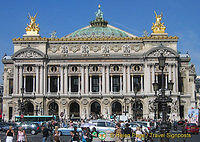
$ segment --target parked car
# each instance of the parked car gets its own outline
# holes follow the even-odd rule
[[[133,131],[137,131],[136,130],[137,127],[141,127],[143,132],[147,131],[148,133],[149,131],[149,130],[146,126],[141,124],[141,123],[136,122],[132,122],[131,124],[130,122],[130,126]]]
[[[197,123],[188,123],[185,125],[185,129],[186,133],[191,133],[198,134],[199,133],[199,129],[197,125],[195,124]]]
[[[65,135],[66,136],[70,136],[71,135],[70,132],[75,130],[74,129],[73,127],[62,127],[64,128],[59,128],[58,131],[61,136]],[[82,129],[79,127],[77,127],[77,132],[82,132]]]
[[[137,122],[133,122],[139,124],[145,127],[143,128],[148,130],[147,131],[147,132],[151,131],[155,131],[156,129],[155,123],[146,121],[135,121]]]
[[[26,131],[24,132],[29,133],[33,135],[36,135],[41,132],[41,129],[38,123],[28,122],[24,122],[20,124],[19,127],[21,127]]]
[[[106,136],[105,141],[115,141],[114,137],[113,136],[114,132],[116,128],[115,129],[115,124],[113,122],[106,120],[92,120],[88,122],[95,125],[93,126],[90,126],[90,130],[92,130],[93,127],[95,127],[98,132],[102,132],[106,133]]]
[[[186,123],[185,122],[184,120],[179,120],[178,123],[178,125],[182,125]]]

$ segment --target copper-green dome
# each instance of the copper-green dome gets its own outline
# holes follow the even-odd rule
[[[98,27],[88,26],[84,28],[78,30],[66,36],[68,38],[83,38],[90,37],[88,38],[93,37],[133,37],[135,36],[131,34],[117,28],[110,25],[105,26],[107,27]]]
[[[100,8],[100,5],[99,8],[97,12],[96,13],[96,19],[90,22],[90,26],[85,27],[78,30],[66,36],[66,38],[93,38],[110,37],[137,37],[129,33],[115,27],[107,24],[109,23],[103,19],[103,13]]]

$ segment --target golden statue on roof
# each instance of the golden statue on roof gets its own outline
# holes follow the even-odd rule
[[[39,25],[40,24],[36,24],[36,18],[37,14],[36,12],[35,16],[31,16],[29,12],[28,14],[28,18],[30,21],[29,25],[28,23],[26,29],[26,34],[29,35],[38,35],[40,30]]]
[[[158,14],[154,11],[156,17],[156,21],[157,22],[153,23],[153,25],[151,29],[153,30],[153,33],[165,33],[165,32],[166,26],[165,28],[164,23],[161,23],[162,17],[163,17],[163,13],[160,14],[162,15],[156,15]]]

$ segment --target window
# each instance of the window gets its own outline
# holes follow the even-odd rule
[[[25,87],[26,92],[33,92],[33,76],[26,76],[26,87],[25,85],[26,89]]]
[[[93,71],[96,72],[98,71],[98,66],[93,66]]]
[[[51,72],[56,72],[57,71],[57,67],[56,66],[52,66],[51,68]]]
[[[75,72],[79,69],[75,66],[73,66],[72,69],[73,72]]]
[[[92,92],[99,92],[99,76],[92,76]]]
[[[78,76],[72,76],[71,79],[71,92],[78,92],[78,84],[79,84],[78,80]]]
[[[50,92],[57,92],[58,90],[58,80],[57,82],[58,77],[56,76],[51,76],[50,79]]]
[[[120,90],[120,76],[113,76],[113,92],[119,92]]]
[[[162,87],[162,75],[160,74],[158,75],[158,79],[159,89],[163,88]],[[165,81],[166,83],[165,78],[165,74],[164,77],[164,87],[165,85]]]
[[[113,65],[113,70],[115,71],[119,71],[119,66],[115,65],[114,67]]]
[[[33,69],[30,65],[29,67],[28,65],[27,70],[29,72],[33,71]]]
[[[9,94],[12,94],[13,92],[13,79],[9,79]]]
[[[130,86],[133,86],[137,84],[139,88],[138,89],[139,92],[141,88],[141,76],[140,75],[137,75],[133,76],[133,83],[131,79],[131,85],[132,83],[134,84]],[[132,88],[132,91],[134,91],[134,88]]]

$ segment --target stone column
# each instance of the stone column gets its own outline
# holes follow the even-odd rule
[[[110,88],[110,79],[109,76],[110,78],[109,71],[109,65],[107,65],[106,68],[106,93],[109,94]]]
[[[84,79],[84,66],[81,66],[81,94],[84,94],[84,85],[85,87],[84,82],[85,82]]]
[[[57,92],[60,92],[60,76],[58,76],[57,79]]]
[[[21,89],[23,86],[23,68],[22,70],[23,66],[21,64],[19,67],[19,94],[21,94]]]
[[[105,78],[105,65],[103,65],[102,68],[102,93],[105,94],[105,89],[106,85]]]
[[[44,84],[43,86],[44,88],[43,89],[45,95],[47,92],[47,86],[48,72],[48,66],[47,68],[46,64],[44,64],[44,70],[43,68],[44,75],[43,80]]]
[[[99,76],[99,92],[103,91],[102,90],[101,85],[102,85],[101,76],[100,74]]]
[[[16,91],[16,75],[17,77],[16,72],[16,65],[14,65],[14,69],[13,73],[14,71],[13,76],[13,94],[17,94]]]
[[[141,75],[141,92],[145,91],[144,90],[143,85],[143,75]],[[152,84],[152,86],[153,86],[153,85]]]
[[[48,76],[48,93],[50,93],[50,76]]]
[[[71,74],[69,77],[69,93],[71,93]]]
[[[60,72],[61,70],[60,75],[60,91],[62,95],[64,92],[64,66],[61,66],[60,69],[61,69]]]
[[[174,83],[175,87],[175,91],[178,92],[178,67],[176,63],[175,65],[175,85]]]
[[[172,74],[171,75],[172,71],[171,65],[167,66],[169,67],[169,81],[173,79],[171,78]]]
[[[40,93],[43,93],[44,89],[43,84],[44,86],[44,81],[43,83],[44,79],[44,67],[42,65],[40,68]]]
[[[111,76],[111,82],[110,80],[111,85],[111,89],[110,89],[112,94],[113,90],[113,75],[111,73],[110,78]]]
[[[144,73],[144,77],[145,87],[144,89],[145,93],[149,93],[150,91],[150,66],[146,64],[148,63],[145,63]]]
[[[35,92],[35,88],[36,90],[35,85],[36,81],[35,76],[34,74],[33,77],[33,92]]]
[[[89,81],[90,87],[89,91],[91,94],[92,90],[92,75],[90,75],[90,83]]]
[[[78,75],[78,93],[80,93],[81,89],[80,91],[81,82],[80,81],[81,77],[82,76]]]
[[[39,92],[39,66],[36,66],[36,94],[40,93]]]
[[[127,88],[129,94],[130,92],[130,83],[131,85],[130,80],[130,65],[128,65],[127,68]]]
[[[151,85],[152,89],[152,93],[154,91],[153,87],[153,83],[157,82],[156,81],[155,76],[155,67],[156,66],[152,65],[152,81]]]
[[[24,82],[23,80],[24,85],[23,83],[24,92],[26,92],[26,75],[23,75],[23,78]],[[33,83],[33,85],[34,85],[34,84]],[[21,91],[21,88],[20,89]],[[34,88],[33,87],[33,89],[34,89]]]
[[[122,87],[123,83],[122,79],[122,75],[120,73],[120,92],[122,92]]]
[[[64,93],[66,94],[68,91],[68,66],[65,66],[64,71]]]
[[[85,72],[85,93],[88,94],[89,92],[88,88],[89,90],[89,88],[88,84],[89,86],[89,80],[88,75],[89,77],[88,65],[86,65]]]
[[[123,68],[123,93],[126,93],[127,87],[126,89],[127,84],[126,77],[126,65],[124,65]]]
[[[15,74],[14,72],[15,76],[15,80],[14,82],[15,84],[14,83],[15,89],[15,94],[18,94],[19,92],[19,79],[18,66],[15,66]]]
[[[167,90],[168,85],[167,87],[168,82],[167,77],[169,75],[165,74],[165,87]]]
[[[176,92],[176,70],[175,63],[172,67],[173,69],[173,82],[174,84],[173,88],[173,92]]]
[[[132,81],[132,92],[134,92],[134,75],[132,73],[131,77]]]

